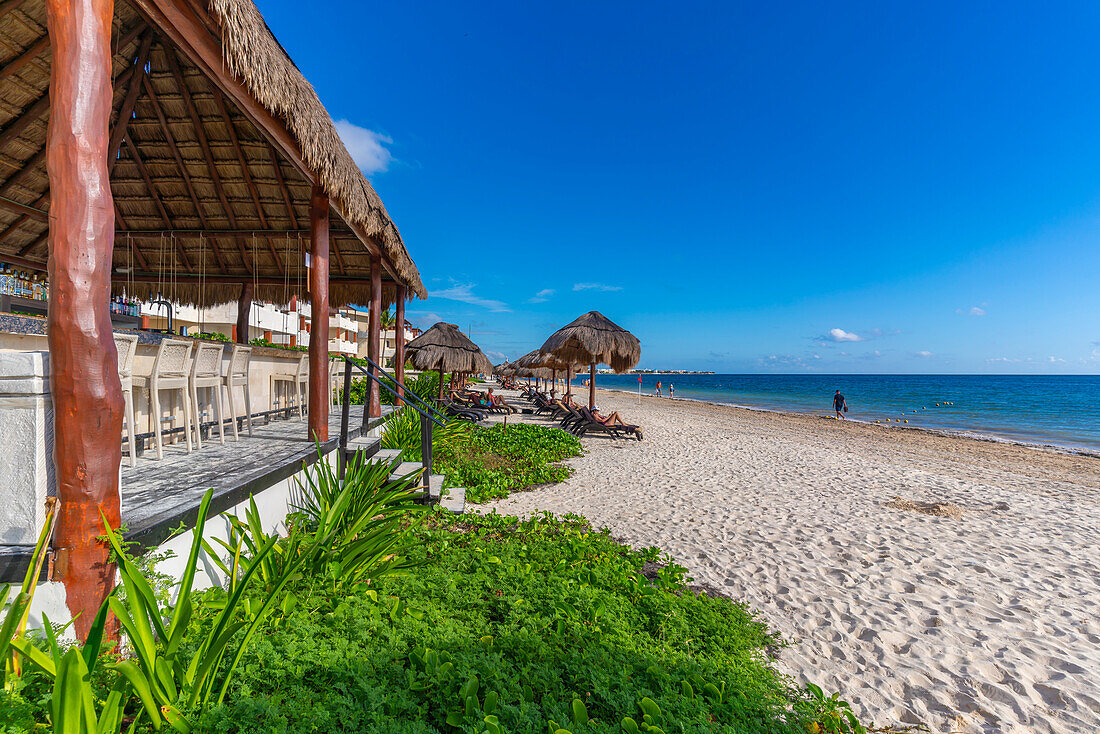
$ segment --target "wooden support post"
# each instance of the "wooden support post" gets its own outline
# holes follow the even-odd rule
[[[381,365],[381,321],[382,299],[381,272],[381,259],[376,255],[372,255],[370,262],[371,289],[368,322],[368,357],[376,364]],[[369,387],[369,417],[376,418],[381,416],[380,390],[375,381],[371,379]],[[371,373],[378,377],[376,367],[370,366]]]
[[[593,409],[595,406],[595,375],[596,365],[592,364],[590,368],[589,391],[589,410]]]
[[[400,397],[397,401],[398,405],[403,404],[404,390],[403,384],[404,380],[405,347],[405,307],[407,295],[407,285],[399,285],[397,289],[397,301],[395,307],[395,339],[394,374],[398,383],[397,391]]]
[[[115,529],[121,524],[119,483],[123,403],[109,309],[114,210],[107,168],[112,93],[111,56],[113,0],[46,0],[47,22],[52,48],[50,92],[51,105],[46,158],[51,195],[48,273],[51,286],[47,331],[51,360],[50,378],[53,403],[57,489],[61,504],[55,536],[55,576],[65,583],[67,605],[75,621],[75,633],[84,641],[98,609],[114,586],[115,565],[108,562],[108,545],[96,539],[105,532],[100,512]]]
[[[249,335],[250,330],[249,325],[250,314],[253,298],[253,284],[250,282],[241,283],[241,289],[238,301],[238,310],[235,337],[236,342],[242,344],[248,344],[250,340]]]
[[[311,314],[312,327],[309,342],[308,423],[310,440],[328,441],[329,384],[329,200],[322,187],[315,185],[312,192],[310,208],[311,256],[310,270]]]

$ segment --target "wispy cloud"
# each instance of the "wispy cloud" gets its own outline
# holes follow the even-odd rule
[[[394,142],[389,136],[358,126],[345,119],[335,120],[335,126],[342,141],[356,163],[364,174],[368,174],[386,171],[393,158],[386,145],[390,145]]]
[[[483,352],[494,364],[498,364],[507,361],[507,358],[505,354],[497,351],[488,350]]]
[[[594,290],[607,292],[623,290],[621,286],[617,286],[600,283],[593,283],[588,282],[584,283],[575,283],[572,290],[577,291]]]
[[[435,312],[425,311],[406,311],[406,319],[418,328],[426,329],[443,320],[441,316]]]
[[[933,357],[934,353],[928,350],[921,350],[914,352],[914,356],[924,359],[929,359]]]
[[[541,303],[546,301],[556,293],[554,289],[546,288],[548,289],[543,289],[536,293],[532,298],[528,299],[528,303]]]
[[[507,312],[511,310],[506,303],[498,300],[489,299],[478,296],[472,291],[477,285],[470,283],[466,284],[454,283],[451,287],[430,292],[428,297],[437,297],[482,307],[495,312]]]
[[[975,306],[968,309],[956,309],[956,314],[978,317],[985,316],[987,312],[986,312],[985,308],[988,304],[983,302],[981,305]]]
[[[829,341],[838,342],[857,342],[866,341],[865,337],[854,332],[850,332],[840,328],[833,328],[828,331],[824,338]]]

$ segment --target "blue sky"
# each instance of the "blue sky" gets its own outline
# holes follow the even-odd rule
[[[738,371],[1100,373],[1100,43],[1100,3],[792,3],[600,2],[514,3],[330,2],[322,12],[303,12],[301,2],[258,0],[269,24],[318,92],[397,223],[432,295],[409,305],[410,317],[422,324],[455,321],[495,359],[523,355],[577,315],[595,308],[640,336],[643,366]]]

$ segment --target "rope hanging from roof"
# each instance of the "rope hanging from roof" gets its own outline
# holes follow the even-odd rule
[[[200,273],[199,277],[200,303],[205,304],[206,302],[205,295],[206,277],[205,250],[205,236],[200,232],[199,244],[200,242]],[[200,317],[200,326],[201,332],[205,334],[207,330],[205,322],[206,310],[206,305],[200,307],[199,311]]]

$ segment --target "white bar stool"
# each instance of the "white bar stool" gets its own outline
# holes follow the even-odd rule
[[[221,390],[223,383],[221,371],[223,346],[216,344],[197,342],[188,384],[194,422],[196,447],[201,450],[201,422],[198,401],[198,390],[211,388],[214,392],[214,400],[220,443],[224,444],[224,429]]]
[[[289,408],[291,388],[296,393],[299,416],[300,420],[304,420],[304,392],[303,388],[308,382],[308,355],[303,352],[294,370],[286,367],[278,368],[270,375],[270,411],[275,409],[277,387],[279,382],[288,383],[286,406]]]
[[[125,428],[127,435],[130,467],[136,467],[136,442],[135,438],[136,428],[133,395],[133,363],[139,338],[135,335],[113,333],[117,353],[118,373],[124,397],[124,408]]]
[[[163,459],[163,443],[161,423],[161,407],[159,395],[161,391],[179,391],[183,401],[184,422],[183,431],[185,436],[188,454],[192,451],[191,430],[192,419],[188,391],[189,387],[188,360],[193,342],[180,340],[164,339],[160,344],[151,375],[133,377],[134,384],[149,390],[151,411],[150,416],[153,428],[157,459]]]
[[[238,422],[233,399],[233,387],[243,387],[243,393],[248,434],[252,437],[252,415],[249,385],[249,371],[252,346],[235,345],[232,351],[227,371],[223,378],[223,382],[227,395],[229,412],[232,423],[233,436],[235,441],[239,440]]]

